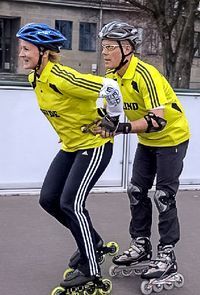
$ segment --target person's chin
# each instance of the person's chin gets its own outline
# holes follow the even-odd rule
[[[26,70],[34,69],[33,68],[33,67],[29,65],[26,64],[22,67]]]
[[[113,69],[114,67],[109,63],[105,63],[105,68],[108,69]]]

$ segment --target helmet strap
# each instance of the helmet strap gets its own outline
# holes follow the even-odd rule
[[[38,62],[35,68],[36,71],[38,71],[42,63],[42,60],[44,53],[47,49],[46,49],[43,47],[38,47],[39,53],[39,57]]]
[[[38,73],[37,73],[40,68],[41,64],[42,64],[42,60],[44,53],[47,49],[46,49],[42,47],[38,47],[39,53],[39,57],[38,62],[35,68],[34,69],[34,75],[33,88],[37,87],[36,86],[36,78],[38,75]]]
[[[121,60],[119,64],[115,69],[113,73],[115,73],[125,65],[128,61],[126,58],[128,56],[133,53],[132,52],[132,51],[126,55],[124,54],[123,49],[123,48],[120,41],[117,41],[118,44],[121,51],[122,56]]]

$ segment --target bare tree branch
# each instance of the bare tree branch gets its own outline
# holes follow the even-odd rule
[[[127,0],[127,2],[128,2],[134,6],[141,9],[142,10],[148,13],[149,14],[150,14],[154,15],[154,11],[155,10],[151,9],[151,5],[148,5],[142,4],[140,0],[136,1],[138,0]],[[142,2],[144,2],[143,0]]]
[[[200,33],[198,36],[194,46],[194,26],[195,20],[200,13],[197,9],[199,5],[199,0],[154,0],[148,1],[128,0],[129,3],[145,12],[155,20],[161,38],[163,49],[163,58],[164,72],[174,87],[182,87],[186,88],[189,87],[190,73],[191,72],[192,60],[197,49],[197,44],[200,40]]]

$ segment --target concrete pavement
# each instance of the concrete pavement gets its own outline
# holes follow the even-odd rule
[[[52,289],[57,286],[62,278],[63,271],[66,269],[68,260],[76,247],[72,236],[67,230],[38,206],[38,196],[14,195],[16,196],[0,196],[0,281],[0,294],[19,295],[50,295]],[[180,272],[185,276],[185,284],[183,288],[175,288],[169,291],[161,291],[162,295],[170,294],[173,295],[199,295],[200,243],[200,231],[199,227],[200,215],[200,191],[179,191],[177,198],[178,209],[181,226],[181,239],[176,248],[176,254]],[[128,247],[130,240],[128,232],[128,228],[130,216],[128,199],[124,193],[93,193],[89,196],[88,203],[88,208],[95,227],[99,231],[106,242],[115,240],[119,243],[121,252]],[[113,284],[113,295],[140,295],[140,289],[141,279],[136,276],[121,278],[112,278]],[[158,240],[157,227],[157,212],[154,206],[154,219],[152,231],[152,241],[155,251]],[[105,277],[109,277],[108,272],[108,268],[112,264],[111,257],[107,257],[106,261],[102,267],[102,272]]]

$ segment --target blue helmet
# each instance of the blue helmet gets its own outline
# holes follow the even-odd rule
[[[39,48],[43,47],[41,48],[48,49],[54,51],[59,52],[64,43],[67,39],[57,30],[48,26],[48,25],[41,23],[29,23],[24,26],[17,32],[16,37],[29,42],[38,47]]]

